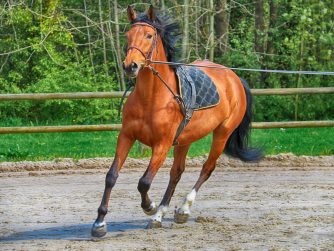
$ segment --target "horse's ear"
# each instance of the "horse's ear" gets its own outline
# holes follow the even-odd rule
[[[131,23],[134,19],[136,19],[137,16],[135,11],[134,10],[131,5],[128,5],[127,9],[128,19]]]
[[[147,15],[150,20],[153,21],[156,19],[155,10],[153,6],[154,5],[150,5],[150,6],[147,12]]]

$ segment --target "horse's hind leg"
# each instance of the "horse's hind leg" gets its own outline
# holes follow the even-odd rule
[[[175,211],[174,219],[176,223],[186,223],[190,214],[190,206],[194,203],[196,195],[199,189],[204,182],[208,179],[215,168],[217,160],[222,153],[225,147],[225,145],[230,134],[226,128],[222,125],[213,131],[213,140],[210,151],[209,156],[207,160],[204,164],[200,174],[200,176],[192,190],[186,197],[183,204],[180,208]]]
[[[159,206],[158,210],[149,223],[148,222],[147,228],[154,228],[161,227],[161,222],[163,217],[167,211],[168,207],[177,185],[185,168],[185,166],[186,156],[189,149],[190,145],[187,145],[183,146],[175,146],[174,151],[174,160],[173,165],[170,171],[170,178],[169,183],[163,198]]]

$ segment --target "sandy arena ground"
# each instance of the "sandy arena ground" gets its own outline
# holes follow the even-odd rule
[[[102,197],[106,167],[111,163],[111,159],[96,159],[76,161],[70,160],[59,160],[52,162],[42,162],[0,163],[0,250],[334,250],[334,156],[324,157],[297,157],[290,155],[282,155],[266,158],[262,163],[247,165],[224,157],[220,161],[216,170],[210,179],[201,189],[192,208],[192,215],[188,223],[181,225],[173,223],[173,212],[197,180],[203,158],[190,159],[186,170],[178,186],[161,229],[145,230],[148,219],[140,209],[140,198],[136,186],[147,165],[147,160],[128,160],[112,193],[109,213],[106,218],[108,223],[108,234],[103,239],[94,239],[90,237],[90,228],[96,216],[96,211]],[[161,168],[152,185],[150,195],[158,204],[168,183],[170,159],[163,168]]]

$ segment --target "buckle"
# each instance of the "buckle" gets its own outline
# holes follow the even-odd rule
[[[192,117],[192,113],[188,111],[186,113],[185,119],[190,121]]]
[[[180,104],[184,105],[183,100],[181,97],[182,96],[176,95],[178,96],[174,96],[174,97],[178,104]]]
[[[145,60],[144,67],[149,67],[151,63],[151,60],[147,58]]]
[[[173,142],[173,146],[175,146],[179,145],[179,141],[175,138]]]

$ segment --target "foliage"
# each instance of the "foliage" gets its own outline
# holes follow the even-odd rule
[[[74,41],[74,36],[62,23],[68,19],[60,10],[62,6],[56,1],[50,1],[48,5],[44,6],[41,1],[37,2],[30,8],[25,5],[19,5],[3,9],[3,19],[5,23],[3,28],[5,39],[0,42],[1,51],[8,51],[28,47],[24,50],[3,56],[1,60],[4,60],[0,78],[0,87],[1,93],[38,93],[96,91],[108,91],[117,89],[115,74],[105,74],[102,64],[95,67],[90,66],[85,50],[80,53],[77,49],[78,45]],[[7,119],[19,117],[24,121],[67,121],[71,119],[73,123],[87,123],[93,121],[110,121],[111,117],[116,117],[116,109],[109,109],[117,106],[117,100],[80,100],[76,101],[66,100],[49,100],[47,101],[32,102],[26,101],[0,103],[0,116]],[[111,69],[114,67],[114,62],[109,62],[107,66]],[[36,14],[42,5],[44,9],[41,14]],[[14,31],[15,36],[5,35],[10,33]]]
[[[117,66],[116,25],[120,25],[120,43],[124,50],[126,42],[123,34],[128,27],[125,8],[132,1],[53,0],[43,1],[14,0],[0,2],[0,93],[107,91],[121,89],[119,70]],[[221,52],[220,38],[216,37],[215,61],[228,66],[236,67],[299,70],[334,71],[334,18],[334,6],[332,0],[316,1],[289,1],[283,0],[263,1],[263,14],[265,29],[256,32],[262,36],[265,50],[263,53],[255,50],[255,10],[256,2],[240,1],[227,1],[226,12],[228,16],[228,38],[225,51]],[[117,100],[52,100],[39,102],[25,101],[0,103],[0,116],[7,124],[34,122],[52,123],[70,120],[74,123],[108,122],[117,120],[116,112]],[[278,96],[256,97],[255,120],[260,121],[334,119],[334,102],[333,95],[305,95],[286,97]],[[209,16],[219,12],[209,11],[208,1],[191,0],[189,20],[191,24],[189,38],[189,60],[208,57],[209,23]],[[333,76],[304,76],[281,74],[265,74],[237,71],[238,75],[246,79],[253,88],[318,87],[333,86]],[[164,6],[182,26],[184,18],[183,1],[153,1],[158,8]],[[135,3],[135,9],[142,11],[147,8],[148,4]],[[119,15],[119,24],[114,22],[115,14]]]

